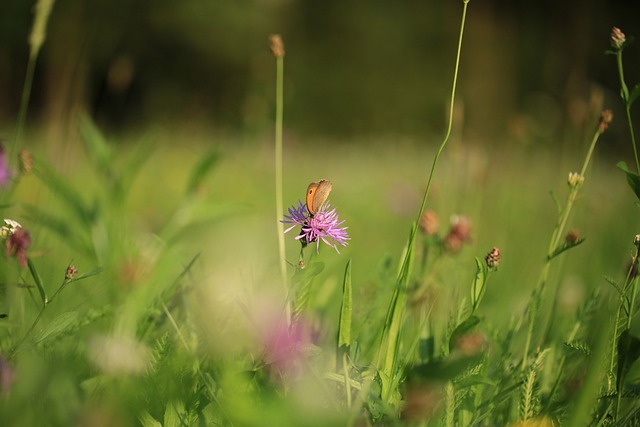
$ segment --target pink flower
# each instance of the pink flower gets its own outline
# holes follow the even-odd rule
[[[285,230],[285,234],[297,226],[301,226],[301,233],[295,238],[302,241],[303,246],[315,242],[317,250],[319,250],[320,241],[332,247],[338,252],[338,245],[347,246],[349,238],[347,231],[347,227],[340,227],[345,222],[339,220],[339,216],[335,208],[332,209],[328,203],[324,204],[320,210],[314,215],[310,215],[305,204],[299,201],[297,206],[293,206],[288,209],[289,215],[285,215],[284,224],[291,224],[291,226]]]
[[[279,373],[289,375],[295,377],[300,375],[302,371],[302,364],[311,343],[310,336],[303,323],[298,321],[288,326],[283,317],[264,331],[264,360],[266,364],[271,366],[276,369]]]

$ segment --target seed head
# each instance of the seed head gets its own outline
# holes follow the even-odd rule
[[[65,279],[68,281],[73,279],[77,276],[78,270],[74,265],[69,265],[66,270],[65,273]]]
[[[269,36],[270,42],[270,47],[273,55],[277,58],[281,58],[285,56],[285,52],[284,43],[280,34],[274,34]]]
[[[495,269],[499,265],[501,258],[501,254],[498,248],[497,247],[493,247],[491,251],[486,255],[485,259],[487,266],[491,269]]]
[[[33,167],[33,161],[34,163],[33,157],[28,150],[23,148],[20,151],[18,155],[19,165],[20,170],[22,174],[26,174],[30,173]]]
[[[605,132],[605,131],[609,126],[613,119],[613,114],[611,110],[604,110],[601,115],[601,116],[598,127],[598,132],[601,134]]]
[[[573,229],[569,231],[565,237],[565,242],[568,244],[573,245],[577,244],[580,239],[580,234],[579,230],[575,229]]]
[[[610,38],[612,46],[618,49],[622,48],[626,40],[625,34],[618,28],[617,27],[613,27]]]

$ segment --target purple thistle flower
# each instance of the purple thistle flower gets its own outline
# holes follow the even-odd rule
[[[346,247],[350,238],[346,230],[349,227],[339,227],[345,222],[339,220],[339,216],[335,208],[332,209],[328,203],[323,205],[321,209],[315,215],[311,216],[305,204],[299,201],[297,206],[295,205],[288,209],[289,215],[285,215],[284,224],[292,224],[284,232],[288,232],[297,226],[301,227],[301,234],[295,238],[302,241],[303,245],[315,242],[317,252],[319,249],[320,240],[332,247],[339,253],[338,244]]]

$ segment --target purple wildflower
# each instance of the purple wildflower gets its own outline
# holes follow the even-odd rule
[[[275,368],[277,372],[295,377],[299,377],[302,372],[302,367],[304,359],[308,356],[311,345],[311,340],[309,332],[302,322],[298,322],[294,323],[289,326],[284,319],[279,319],[280,321],[272,322],[265,331],[264,342],[264,360],[266,364]]]
[[[339,221],[339,216],[335,208],[332,209],[328,203],[324,204],[320,210],[314,215],[310,215],[305,204],[299,201],[297,206],[295,205],[288,209],[289,215],[285,215],[284,224],[292,224],[284,232],[288,232],[297,226],[301,226],[301,233],[296,238],[296,240],[301,240],[303,245],[315,242],[317,251],[319,250],[320,240],[332,247],[339,253],[338,244],[346,247],[350,238],[346,230],[349,227],[340,227],[345,221]]]
[[[11,178],[11,173],[4,148],[0,145],[0,187],[5,187],[9,182]]]
[[[6,396],[14,383],[16,379],[16,374],[14,369],[4,357],[0,356],[0,395]]]

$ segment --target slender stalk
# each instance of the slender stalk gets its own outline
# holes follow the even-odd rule
[[[435,170],[438,160],[451,135],[455,97],[465,23],[468,4],[470,0],[463,0],[463,10],[458,41],[453,81],[447,130],[443,140],[437,152],[430,170],[424,195],[417,219],[410,231],[409,238],[394,291],[387,314],[384,327],[380,339],[380,345],[375,364],[379,370],[382,366],[382,374],[386,376],[387,381],[383,381],[381,393],[382,400],[387,401],[391,395],[394,384],[393,377],[396,371],[399,347],[407,296],[406,291],[409,281],[409,276],[416,236],[417,225],[425,209]]]
[[[34,320],[30,327],[22,338],[12,349],[8,357],[11,360],[17,353],[19,349],[24,343],[31,334],[40,320],[47,306],[45,303],[41,308],[37,316]]]
[[[562,209],[551,237],[545,261],[538,282],[534,291],[529,309],[527,334],[524,349],[521,370],[526,369],[528,361],[528,354],[530,349],[536,322],[539,307],[548,278],[553,255],[559,246],[569,217],[578,195],[579,191],[582,186],[582,182],[569,182],[570,188],[566,203]],[[592,157],[597,141],[604,130],[600,125],[595,132],[585,158],[578,178],[584,179],[587,169]]]
[[[9,153],[12,157],[15,153],[24,128],[33,80],[36,61],[36,57],[34,55],[30,55],[29,57],[22,94],[18,121],[13,142]]]
[[[281,280],[283,284],[285,295],[289,295],[289,289],[286,268],[286,258],[284,232],[284,224],[280,221],[283,217],[283,85],[284,63],[284,49],[282,45],[282,39],[278,36],[272,36],[272,49],[276,58],[276,105],[275,128],[275,182],[276,204],[276,226],[278,238],[279,252],[279,261]],[[291,309],[289,301],[287,296],[285,303],[285,313],[287,324],[290,324],[291,318]]]
[[[450,137],[453,123],[453,117],[455,102],[455,96],[457,84],[464,31],[468,4],[470,0],[464,0],[464,3],[459,35],[454,73],[450,101],[449,114],[447,128],[444,138],[436,154],[428,177],[426,189],[418,215],[417,223],[418,223],[426,207],[429,193],[438,160]]]
[[[10,158],[14,156],[24,128],[33,80],[35,67],[40,50],[46,38],[47,25],[55,0],[38,0],[35,6],[35,13],[33,25],[29,38],[30,51],[22,94],[18,122],[16,128],[15,136],[9,152]]]
[[[621,47],[616,50],[616,60],[621,88],[621,96],[625,105],[625,109],[632,145],[636,167],[636,171],[640,174],[640,164],[634,131],[630,111],[631,105],[629,92],[625,81],[622,55],[623,48]]]

